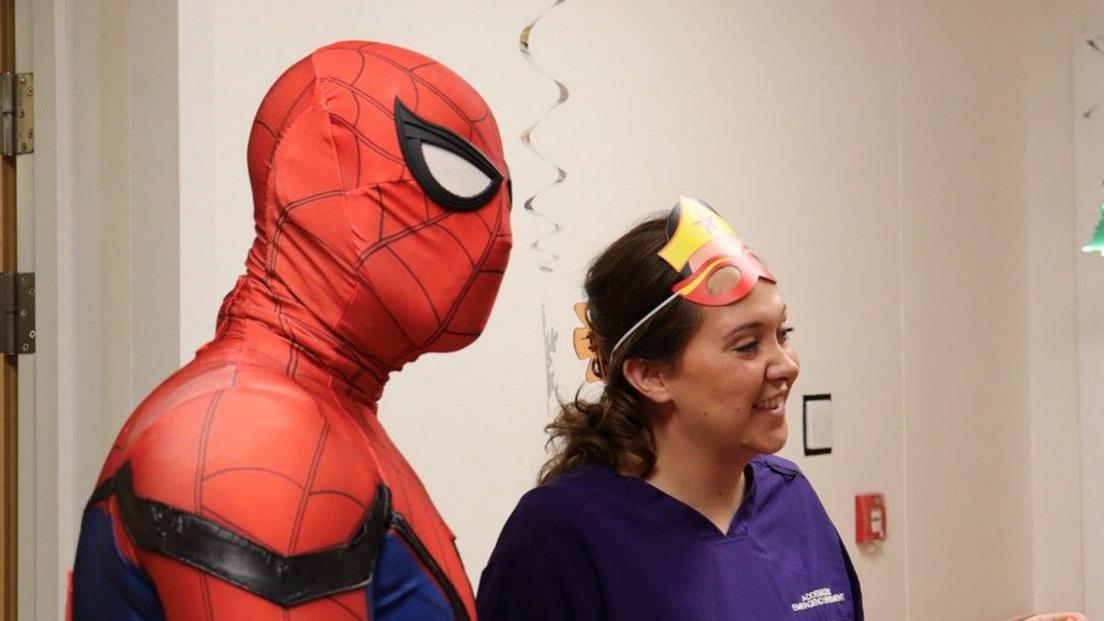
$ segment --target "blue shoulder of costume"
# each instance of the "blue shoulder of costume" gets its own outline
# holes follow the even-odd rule
[[[400,621],[441,620],[457,618],[448,598],[434,578],[416,557],[410,546],[391,531],[384,536],[376,562],[373,580],[365,588],[372,621]]]
[[[73,587],[71,604],[72,620],[77,621],[162,621],[164,616],[156,591],[148,575],[124,557],[116,541],[115,526],[103,503],[90,505],[84,513],[73,571]]]

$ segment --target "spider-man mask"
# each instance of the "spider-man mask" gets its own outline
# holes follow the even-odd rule
[[[257,112],[248,149],[257,237],[247,259],[248,276],[263,283],[279,329],[294,340],[334,349],[362,366],[385,374],[427,351],[452,351],[468,345],[481,333],[496,296],[511,248],[509,176],[495,119],[478,93],[448,68],[418,53],[385,44],[351,41],[323,47],[287,70],[270,89]]]

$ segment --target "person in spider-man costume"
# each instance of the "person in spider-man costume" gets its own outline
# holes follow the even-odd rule
[[[257,234],[245,270],[220,310],[216,337],[192,361],[160,385],[132,414],[110,451],[83,518],[71,587],[72,619],[155,620],[475,619],[473,597],[450,532],[419,480],[380,425],[376,407],[388,375],[425,352],[449,352],[468,345],[481,333],[499,287],[511,244],[509,180],[496,123],[482,98],[451,70],[417,53],[378,43],[344,42],[321,48],[286,71],[266,95],[257,114],[247,149]]]

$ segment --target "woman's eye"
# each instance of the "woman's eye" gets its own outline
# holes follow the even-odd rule
[[[789,328],[785,328],[779,331],[778,339],[780,343],[785,343],[789,341],[790,337],[789,335],[795,330],[791,327]]]
[[[742,345],[735,346],[735,350],[741,353],[752,353],[758,348],[759,344],[759,340],[754,340]]]

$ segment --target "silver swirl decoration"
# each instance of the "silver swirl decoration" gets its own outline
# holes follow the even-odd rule
[[[520,139],[527,149],[541,160],[556,170],[556,176],[552,181],[527,197],[523,204],[525,211],[549,224],[551,228],[547,233],[537,238],[529,247],[544,258],[537,267],[542,273],[554,273],[554,265],[559,259],[559,255],[543,246],[546,242],[564,229],[557,221],[536,208],[536,198],[553,187],[564,182],[567,177],[566,171],[546,157],[533,143],[532,135],[537,126],[554,110],[566,102],[570,95],[566,86],[541,68],[533,57],[530,40],[533,29],[548,11],[565,2],[565,0],[555,0],[521,30],[519,37],[520,52],[528,64],[538,73],[552,82],[557,87],[557,98],[539,117],[520,134]],[[556,398],[556,379],[554,365],[556,346],[559,335],[555,328],[550,326],[546,306],[542,302],[540,306],[542,335],[546,376],[546,404],[549,416],[553,415],[552,404]]]
[[[1101,46],[1104,42],[1104,35],[1099,35],[1097,36],[1086,40],[1086,44],[1097,53],[1104,55],[1104,50]],[[1092,119],[1101,107],[1101,103],[1098,102],[1085,111],[1081,115],[1083,119]]]
[[[533,21],[524,27],[520,33],[519,40],[521,54],[532,68],[540,74],[554,83],[558,91],[557,99],[548,107],[540,117],[520,134],[521,141],[529,151],[556,170],[556,178],[526,198],[523,205],[526,211],[551,225],[551,230],[534,241],[530,246],[534,251],[546,257],[539,266],[540,271],[549,273],[554,271],[553,265],[559,258],[558,254],[543,247],[543,243],[561,231],[563,227],[555,220],[536,208],[535,203],[538,196],[553,187],[564,182],[567,177],[566,171],[550,160],[535,147],[532,141],[532,134],[535,128],[555,109],[567,101],[569,97],[569,91],[564,84],[544,71],[535,61],[531,52],[530,39],[533,28],[548,11],[567,0],[555,0],[552,4],[541,11]]]

